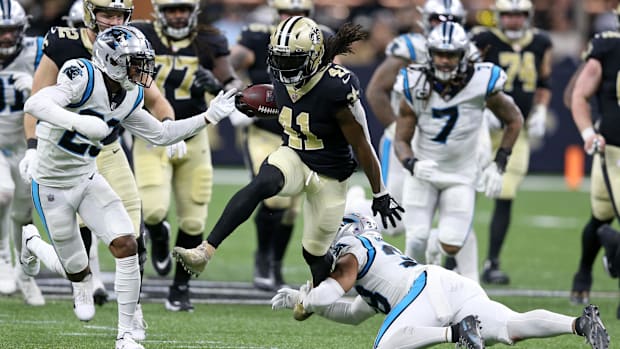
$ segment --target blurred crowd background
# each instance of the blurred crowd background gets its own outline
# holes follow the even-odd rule
[[[618,0],[532,0],[535,6],[534,26],[548,32],[552,38],[554,55],[552,82],[553,95],[545,138],[532,146],[532,156],[530,164],[530,173],[563,173],[565,152],[572,145],[581,145],[581,140],[572,120],[570,113],[562,104],[563,89],[580,62],[580,55],[592,35],[597,32],[618,29],[618,20],[612,10],[618,5]],[[314,0],[316,8],[313,16],[316,21],[337,30],[341,24],[349,21],[362,25],[369,33],[368,40],[356,43],[355,54],[343,58],[343,63],[357,74],[364,88],[375,68],[383,60],[385,47],[391,39],[400,34],[411,31],[420,31],[418,7],[423,5],[424,0]],[[253,22],[273,23],[275,15],[264,0],[202,0],[201,21],[218,27],[226,36],[230,45],[234,44],[243,26]],[[20,0],[32,18],[29,35],[44,35],[51,26],[66,24],[62,18],[67,14],[73,0]],[[242,165],[242,158],[235,143],[234,130],[229,124],[222,124],[212,138],[214,165]],[[477,25],[494,26],[493,0],[461,0],[468,12],[466,26],[470,28]],[[133,19],[151,19],[152,8],[149,0],[134,0],[135,11]],[[382,133],[382,128],[368,109],[371,134],[376,145]]]

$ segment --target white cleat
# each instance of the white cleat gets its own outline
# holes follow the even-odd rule
[[[16,278],[17,284],[23,295],[26,304],[32,306],[41,306],[45,305],[45,300],[34,278],[23,273],[23,269],[19,266],[16,266]]]
[[[142,341],[146,339],[146,330],[148,327],[148,325],[144,319],[141,304],[137,304],[132,323],[131,335],[134,340],[138,341]]]
[[[13,293],[17,290],[16,279],[10,259],[4,257],[0,257],[0,294],[9,295]]]
[[[37,228],[34,225],[30,224],[22,227],[22,243],[20,259],[20,263],[25,274],[31,276],[35,276],[39,273],[40,267],[40,263],[38,258],[28,249],[27,244],[31,239],[37,238],[41,238]]]
[[[146,349],[140,344],[135,342],[135,341],[128,332],[123,337],[119,338],[116,339],[116,344],[115,348],[118,349]]]
[[[73,289],[74,307],[74,312],[78,319],[82,321],[90,321],[94,317],[95,313],[93,294],[92,278],[90,274],[81,282],[72,282]]]

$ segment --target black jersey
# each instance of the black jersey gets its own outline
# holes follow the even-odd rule
[[[200,65],[209,70],[213,69],[215,59],[219,57],[229,55],[227,40],[222,34],[216,31],[201,31],[192,38],[178,41],[172,41],[164,36],[159,29],[152,22],[140,21],[135,21],[130,24],[142,31],[151,44],[156,54],[155,82],[175,110],[175,116],[177,120],[184,119],[205,111],[207,108],[204,96],[192,96],[190,89],[193,82],[195,73]]]
[[[306,83],[298,89],[285,85],[274,79],[273,83],[277,105],[280,109],[279,121],[284,129],[283,138],[283,144],[295,150],[306,165],[315,172],[341,181],[347,179],[354,171],[357,166],[350,146],[347,142],[335,117],[336,112],[353,104],[359,100],[361,92],[358,79],[355,74],[340,65],[330,64],[318,72]]]
[[[591,40],[585,53],[585,59],[595,59],[600,62],[602,69],[602,73],[601,82],[597,91],[596,96],[601,115],[599,130],[605,139],[607,144],[616,146],[620,146],[620,92],[617,87],[620,80],[620,33],[615,31],[606,31],[608,32],[597,33]]]
[[[525,118],[529,116],[532,107],[535,90],[541,83],[543,79],[540,75],[543,58],[545,53],[552,45],[548,35],[536,29],[528,30],[520,40],[514,42],[507,39],[501,30],[494,28],[477,28],[473,30],[474,35],[472,39],[481,52],[484,61],[488,61],[498,65],[503,68],[507,75],[504,92],[512,96]]]
[[[75,59],[82,58],[91,59],[92,55],[92,43],[89,38],[87,33],[87,29],[83,28],[53,27],[46,34],[43,45],[43,53],[55,63],[59,70],[65,62],[71,59]]]

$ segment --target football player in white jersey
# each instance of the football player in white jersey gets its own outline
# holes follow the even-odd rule
[[[479,285],[471,280],[438,266],[423,265],[404,255],[395,247],[383,241],[373,217],[351,214],[344,217],[331,249],[335,256],[336,264],[331,276],[313,289],[308,283],[297,290],[289,288],[281,288],[271,301],[273,310],[292,308],[294,313],[317,314],[333,321],[356,325],[378,313],[387,315],[374,341],[374,348],[420,348],[442,343],[457,343],[458,348],[484,348],[485,344],[502,343],[511,345],[520,340],[569,334],[582,335],[592,348],[608,348],[610,340],[595,305],[586,306],[581,317],[572,317],[540,309],[519,313],[491,299]],[[353,299],[343,296],[354,287],[358,295]]]
[[[39,120],[36,131],[38,139],[37,156],[32,173],[32,190],[33,200],[46,231],[55,246],[51,249],[31,226],[24,230],[22,253],[20,257],[24,271],[30,275],[37,274],[39,267],[38,256],[51,269],[66,275],[74,284],[74,311],[79,319],[89,321],[94,315],[91,278],[87,257],[77,224],[76,212],[108,247],[116,260],[115,290],[118,304],[118,330],[116,348],[144,348],[131,338],[132,322],[139,294],[140,280],[136,239],[133,233],[133,225],[119,198],[107,182],[97,171],[95,158],[101,149],[101,141],[114,132],[114,128],[122,126],[128,131],[157,145],[173,144],[200,131],[209,123],[214,124],[226,117],[234,110],[234,90],[217,95],[206,112],[184,120],[161,123],[143,109],[144,91],[152,82],[154,67],[154,53],[144,35],[136,28],[125,26],[114,26],[97,35],[93,48],[93,60],[73,59],[66,62],[59,71],[56,85],[43,88],[27,100],[24,109]]]
[[[406,254],[418,260],[438,265],[441,255],[452,256],[457,254],[467,239],[474,216],[475,190],[481,170],[476,156],[485,106],[492,110],[497,110],[507,127],[500,148],[494,161],[484,168],[481,178],[486,196],[495,197],[501,189],[501,178],[509,155],[522,126],[522,115],[511,99],[503,94],[502,90],[506,75],[501,68],[489,63],[472,63],[467,59],[470,42],[462,26],[453,22],[443,22],[430,31],[427,41],[429,60],[427,64],[410,66],[399,75],[393,88],[405,97],[401,100],[395,135],[395,150],[398,158],[410,175],[405,178],[403,186],[403,197],[405,212],[404,224],[407,230],[406,243]],[[431,226],[436,210],[439,216],[437,234],[431,234]]]
[[[24,102],[29,95],[32,85],[32,76],[42,54],[42,37],[26,37],[24,33],[28,26],[28,18],[22,6],[16,0],[0,0],[0,61],[2,68],[0,72],[0,83],[3,92],[0,101],[0,267],[0,294],[11,294],[19,287],[23,293],[26,304],[38,306],[46,303],[34,279],[30,276],[25,275],[18,266],[15,272],[12,266],[9,240],[12,238],[17,253],[21,253],[21,226],[32,222],[32,207],[29,186],[19,178],[18,162],[23,158],[26,148],[26,141],[23,135],[23,110]]]

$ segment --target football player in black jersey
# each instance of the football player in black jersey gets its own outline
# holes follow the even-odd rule
[[[52,27],[46,35],[43,50],[43,56],[34,76],[32,90],[33,94],[44,87],[56,84],[56,79],[59,69],[67,60],[77,58],[91,58],[93,43],[98,33],[112,26],[127,23],[131,18],[133,10],[133,0],[117,0],[112,2],[108,0],[84,0],[84,23],[87,28]],[[126,157],[121,149],[116,132],[112,136],[103,140],[104,146],[97,157],[97,164],[98,170],[105,178],[122,200],[124,205],[132,220],[135,234],[138,239],[138,251],[140,258],[140,267],[142,276],[146,253],[141,232],[141,204],[134,178]],[[153,83],[149,88],[144,89],[145,107],[154,115],[161,120],[168,118],[174,118],[174,110]],[[144,339],[146,326],[143,320],[141,306],[138,305],[134,319],[132,333],[134,339],[139,340]],[[24,120],[26,137],[30,148],[36,148],[36,137],[35,133],[36,119],[27,113]],[[86,227],[81,231],[87,252],[90,246],[91,232]],[[26,156],[19,165],[24,172],[29,172],[30,163],[35,158]]]
[[[175,246],[190,248],[200,243],[205,226],[212,187],[213,171],[207,128],[196,135],[178,144],[178,148],[154,147],[144,140],[136,139],[134,145],[134,167],[139,193],[143,203],[144,220],[151,240],[153,266],[160,275],[167,275],[172,265],[169,250],[170,225],[165,221],[170,207],[170,192],[175,196],[178,231]],[[184,119],[206,110],[205,92],[215,95],[223,88],[241,87],[241,81],[237,79],[228,60],[229,49],[226,39],[217,29],[198,24],[199,0],[153,0],[156,18],[154,22],[135,21],[131,24],[140,29],[151,43],[156,55],[156,67],[155,82],[173,106],[177,119]],[[178,263],[165,305],[169,311],[193,311],[190,299],[189,284],[190,275]]]
[[[293,230],[293,225],[301,204],[300,196],[274,196],[262,202],[259,207],[254,219],[257,235],[257,249],[255,256],[253,283],[257,288],[267,290],[278,290],[284,283],[282,272],[282,261]],[[252,23],[243,29],[236,45],[231,48],[231,61],[235,70],[245,70],[252,84],[270,83],[270,79],[267,66],[268,47],[270,35],[275,31],[276,25],[271,25],[259,23]],[[253,177],[257,174],[264,159],[282,144],[281,136],[283,129],[276,118],[248,118],[236,119],[232,117],[231,121],[236,127],[241,127],[244,138],[244,147],[246,162],[250,168]],[[277,11],[279,17],[278,22],[294,15],[310,16],[313,11],[313,2],[309,0],[275,0],[269,5]],[[333,34],[326,26],[323,30],[324,34]]]
[[[495,202],[495,206],[490,225],[490,238],[489,249],[482,275],[482,282],[497,284],[508,284],[510,280],[507,274],[499,269],[500,262],[499,255],[509,227],[512,203],[518,188],[528,170],[530,151],[530,141],[544,137],[545,123],[547,108],[551,98],[550,82],[551,68],[551,42],[547,34],[529,26],[533,16],[533,6],[530,0],[497,0],[495,4],[497,28],[477,28],[473,30],[473,40],[481,51],[485,61],[493,62],[503,68],[508,77],[504,91],[514,99],[525,118],[526,132],[521,132],[514,147],[503,178],[502,190]],[[497,129],[492,135],[493,147],[497,147],[502,131]],[[490,112],[492,122],[499,123]]]
[[[370,140],[364,109],[360,100],[361,93],[357,77],[345,68],[331,62],[336,55],[350,53],[351,44],[365,36],[358,27],[348,24],[341,27],[335,36],[325,42],[319,26],[308,17],[293,16],[280,23],[270,38],[268,60],[276,101],[280,111],[278,119],[284,130],[282,134],[283,144],[264,161],[257,175],[231,199],[206,241],[194,249],[175,248],[173,253],[193,275],[202,272],[220,243],[248,218],[261,201],[277,194],[291,196],[303,193],[304,230],[302,238],[303,256],[311,271],[314,285],[318,284],[328,276],[333,260],[329,247],[342,218],[344,210],[348,179],[357,167],[353,152],[366,174],[374,195],[372,209],[381,215],[384,227],[390,222],[393,226],[403,210],[392,198],[382,184],[380,166]]]
[[[592,266],[602,244],[605,245],[607,262],[615,264],[614,256],[617,248],[617,232],[608,226],[617,217],[620,204],[620,169],[616,166],[607,166],[602,164],[617,164],[620,160],[620,106],[620,91],[617,84],[620,74],[620,31],[606,31],[595,35],[591,40],[584,55],[585,62],[578,72],[573,86],[569,85],[572,90],[570,101],[571,111],[576,125],[580,132],[584,142],[584,148],[587,153],[594,156],[591,171],[591,184],[590,197],[592,213],[590,219],[583,229],[581,241],[581,254],[578,269],[574,276],[571,293],[571,302],[585,304],[589,303],[589,294],[592,283]],[[594,126],[589,100],[593,97],[597,98],[600,114],[598,127]],[[607,267],[611,275],[617,277],[616,264]],[[617,316],[620,320],[620,305],[617,310]],[[620,6],[617,6],[616,13],[620,13]]]

